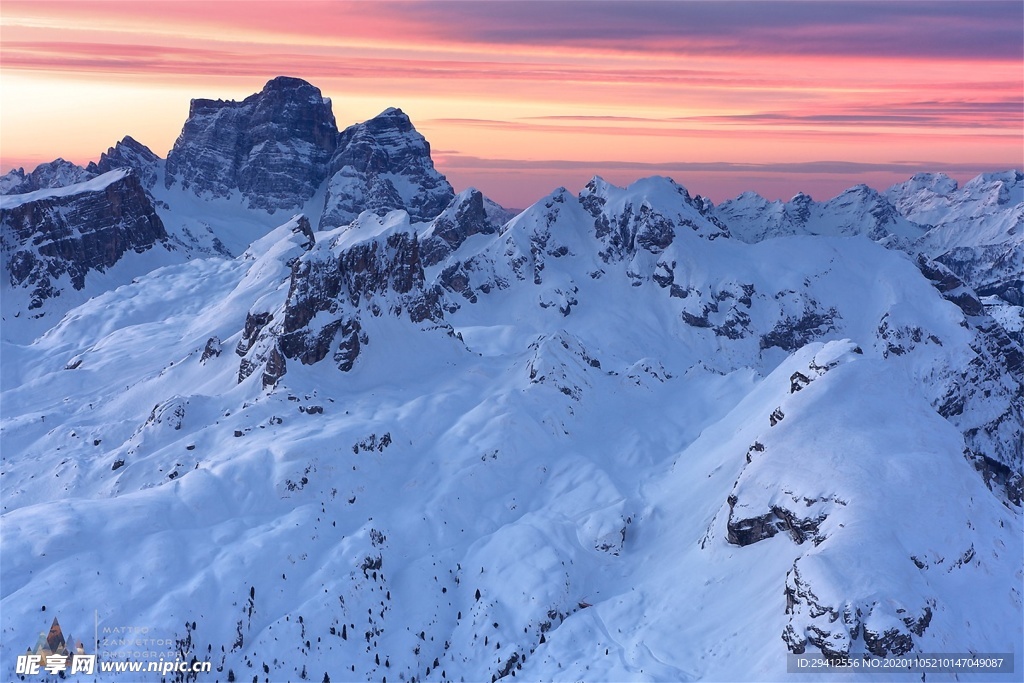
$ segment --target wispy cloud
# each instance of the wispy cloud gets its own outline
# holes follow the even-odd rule
[[[989,162],[961,162],[953,163],[935,160],[904,160],[877,162],[856,162],[833,160],[761,163],[672,161],[660,162],[645,162],[614,160],[591,160],[543,159],[535,160],[484,158],[450,152],[437,155],[440,165],[455,169],[501,169],[520,170],[569,171],[599,169],[634,172],[643,175],[678,171],[682,172],[747,173],[769,173],[811,175],[825,174],[848,175],[877,172],[903,173],[911,175],[924,169],[940,169],[946,172],[963,173],[977,173],[994,168]],[[995,167],[1008,169],[1016,166],[1011,159]]]
[[[804,55],[907,57],[952,60],[1021,59],[1020,27],[1024,19],[1024,7],[1018,0],[957,2],[834,0],[827,2],[785,1],[674,2],[644,1],[594,3],[577,1],[525,2],[514,0],[423,2],[196,2],[191,0],[26,2],[22,0],[5,0],[4,8],[11,24],[103,27],[108,31],[148,29],[168,33],[190,28],[195,32],[266,42],[268,35],[282,41],[302,39],[321,44],[360,40],[382,43],[452,46],[483,45],[506,51],[508,47],[622,52],[636,54],[664,53],[683,55]]]
[[[862,0],[822,2],[662,2],[594,3],[568,2],[407,3],[385,4],[382,10],[414,17],[447,37],[504,45],[537,45],[614,50],[625,52],[664,52],[691,55],[808,55],[906,57],[925,57],[937,59],[1020,59],[1022,46],[1019,28],[1024,18],[1024,7],[1018,2],[866,2]]]

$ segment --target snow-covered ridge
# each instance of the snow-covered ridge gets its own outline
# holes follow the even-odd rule
[[[124,178],[130,170],[126,169],[116,169],[90,179],[69,185],[51,188],[46,188],[22,194],[0,195],[0,210],[10,210],[26,203],[45,199],[69,197],[77,194],[102,191],[112,184]]]
[[[15,323],[4,333],[7,338],[30,338],[46,328],[44,319],[48,303],[58,298],[84,300],[99,290],[86,291],[86,279],[93,280],[117,266],[119,278],[145,273],[154,267],[174,260],[163,224],[135,173],[128,169],[118,169],[89,180],[62,188],[46,189],[20,195],[10,195],[0,198],[0,248],[7,277],[3,286],[5,319],[23,317],[40,323]],[[123,258],[129,254],[142,258]],[[107,287],[113,282],[105,277]]]

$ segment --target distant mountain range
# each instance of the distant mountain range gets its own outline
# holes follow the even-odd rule
[[[783,204],[748,192],[717,206],[664,177],[645,178],[622,189],[596,177],[576,195],[561,187],[521,212],[508,211],[472,188],[457,194],[433,164],[428,143],[399,108],[338,131],[330,100],[303,80],[279,77],[242,102],[194,100],[181,134],[165,160],[129,136],[84,168],[61,159],[0,177],[0,243],[4,263],[2,340],[3,668],[31,646],[54,618],[78,635],[92,623],[149,627],[169,656],[213,661],[216,680],[769,680],[787,680],[787,653],[877,658],[908,653],[1024,652],[1021,587],[1024,394],[1024,173],[986,173],[961,186],[944,174],[919,174],[882,192],[860,185],[822,203],[802,194]],[[100,654],[110,659],[138,649],[115,643]]]

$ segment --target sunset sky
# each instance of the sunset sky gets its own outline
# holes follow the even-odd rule
[[[751,188],[770,198],[787,199],[800,190],[823,200],[858,182],[883,188],[918,171],[944,171],[962,181],[982,171],[1024,167],[1024,2],[485,2],[59,2],[3,0],[0,10],[0,159],[3,171],[61,157],[84,164],[128,133],[164,157],[180,131],[192,97],[242,99],[277,74],[305,78],[331,97],[340,128],[371,117],[390,106],[402,108],[431,143],[435,163],[458,190],[473,184],[507,207],[524,207],[561,184],[576,192],[595,173],[621,184],[646,175],[665,174],[718,202]]]

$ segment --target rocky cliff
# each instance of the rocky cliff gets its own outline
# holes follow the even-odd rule
[[[323,97],[319,89],[300,79],[279,77],[268,82],[261,91],[241,101],[194,99],[182,131],[167,159],[166,186],[177,183],[199,196],[228,197],[237,190],[250,208],[269,211],[299,207],[314,194],[327,175],[328,163],[337,143],[337,129],[330,101]]]
[[[168,236],[137,175],[128,170],[117,170],[84,182],[61,188],[5,197],[0,203],[2,214],[0,225],[6,269],[12,286],[31,289],[30,309],[39,308],[46,299],[60,295],[64,277],[75,290],[83,289],[88,274],[92,271],[103,271],[116,263],[129,251],[144,252]]]
[[[366,209],[381,215],[393,209],[405,209],[414,221],[428,221],[440,214],[455,196],[451,184],[433,167],[429,144],[413,126],[408,116],[399,109],[392,108],[365,122],[351,126],[341,133],[338,139],[337,150],[330,163],[331,174],[320,229],[327,229],[346,224]]]
[[[149,191],[155,186],[161,159],[147,147],[130,136],[125,136],[122,140],[102,154],[97,162],[91,162],[86,166],[86,171],[94,175],[100,175],[116,169],[129,168],[133,170],[144,187]]]
[[[426,286],[417,233],[410,226],[407,213],[397,211],[383,218],[367,214],[350,227],[314,234],[306,217],[301,215],[275,232],[295,244],[285,261],[290,269],[284,300],[266,299],[248,313],[236,352],[241,358],[238,374],[239,383],[261,369],[263,387],[272,387],[286,374],[289,360],[312,366],[331,354],[331,361],[343,372],[350,371],[370,339],[362,324],[365,316],[400,318],[420,327],[441,329],[453,336],[439,304],[439,289]]]
[[[0,177],[0,194],[5,195],[22,194],[46,189],[62,187],[85,181],[93,177],[94,173],[66,160],[59,158],[53,161],[41,164],[30,173],[26,173],[23,168],[17,168]]]
[[[330,101],[315,87],[300,79],[279,77],[268,82],[262,91],[240,101],[193,99],[188,119],[167,160],[166,187],[176,184],[198,196],[229,197],[238,191],[250,208],[268,211],[301,208],[327,180],[325,203],[318,228],[328,229],[349,223],[366,209],[381,215],[396,209],[407,210],[415,222],[434,219],[455,196],[449,183],[433,166],[428,143],[400,109],[389,109],[368,121],[338,131]]]

